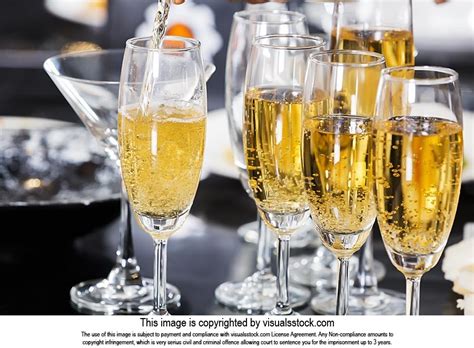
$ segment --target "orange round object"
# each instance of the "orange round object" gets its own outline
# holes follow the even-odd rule
[[[170,25],[167,31],[167,35],[178,36],[190,38],[194,38],[194,36],[193,32],[189,26],[185,24],[180,23],[177,23]]]

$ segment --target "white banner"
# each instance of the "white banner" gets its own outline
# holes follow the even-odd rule
[[[70,348],[99,347],[184,347],[253,347],[257,346],[270,347],[313,347],[317,346],[334,347],[401,347],[405,348],[446,347],[466,348],[473,347],[474,316],[423,316],[419,317],[389,316],[351,316],[345,317],[323,316],[296,316],[288,317],[250,316],[173,316],[165,317],[133,316],[0,316],[0,345],[7,348],[26,347]]]

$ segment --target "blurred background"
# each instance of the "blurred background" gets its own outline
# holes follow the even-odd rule
[[[150,5],[156,1],[149,0],[8,0],[2,2],[0,29],[2,34],[0,38],[0,71],[2,78],[0,85],[0,113],[4,115],[25,115],[64,119],[79,122],[77,118],[53,84],[42,70],[43,60],[60,52],[99,48],[123,48],[126,39],[137,34],[142,35],[148,32],[152,16]],[[414,0],[414,34],[418,52],[417,65],[427,64],[448,66],[459,70],[463,87],[465,105],[472,110],[474,106],[474,10],[472,0],[450,0],[447,4],[435,5],[433,0]],[[172,12],[168,32],[172,34],[195,37],[203,42],[205,59],[212,60],[218,68],[209,85],[209,106],[211,110],[224,107],[224,72],[227,41],[234,12],[245,7],[241,1],[211,0],[189,0],[186,5],[175,8]],[[324,32],[331,24],[332,2],[317,0],[291,0],[288,5],[290,9],[305,12],[312,27],[312,32]]]
[[[0,15],[0,115],[43,117],[79,123],[79,119],[43,69],[44,59],[60,53],[94,49],[123,48],[127,39],[133,36],[149,34],[156,0],[2,0]],[[104,277],[113,265],[118,237],[116,219],[119,214],[119,204],[117,197],[101,210],[80,210],[76,208],[49,211],[47,224],[42,219],[46,213],[34,210],[18,212],[14,207],[0,207],[0,220],[5,221],[0,238],[0,314],[68,314],[73,312],[69,305],[69,288],[80,280]],[[197,237],[192,244],[185,241],[191,235],[183,230],[170,245],[169,280],[181,289],[183,296],[183,313],[210,314],[222,312],[215,304],[213,293],[216,286],[229,279],[241,279],[252,272],[255,262],[255,247],[242,243],[236,232],[237,226],[255,219],[255,208],[237,180],[231,159],[226,120],[213,123],[216,144],[207,144],[211,152],[208,161],[214,162],[207,169],[194,204],[188,230]],[[464,107],[469,118],[464,131],[469,134],[474,131],[472,119],[468,112],[474,112],[474,6],[472,0],[449,0],[447,4],[435,5],[433,0],[414,0],[414,33],[417,52],[416,63],[452,67],[460,73]],[[249,6],[238,0],[187,0],[186,4],[172,9],[168,29],[169,34],[193,37],[202,41],[204,59],[217,65],[217,71],[208,84],[209,112],[224,108],[224,80],[227,45],[233,13]],[[450,290],[451,284],[444,280],[439,266],[425,276],[423,286],[435,288],[441,292],[423,293],[422,313],[455,314],[455,298]],[[285,7],[307,14],[312,33],[326,33],[330,24],[333,2],[315,0],[292,0],[287,4],[270,4],[276,8]],[[453,241],[460,241],[463,223],[473,220],[474,202],[472,184],[466,183],[463,190]],[[377,232],[376,237],[376,256],[390,271],[382,285],[404,292],[402,276],[389,263]],[[134,237],[139,261],[146,276],[152,273],[152,254],[151,241],[145,233],[136,233]],[[31,296],[33,290],[34,306],[24,299]],[[474,149],[467,146],[466,153],[474,156]],[[32,272],[33,261],[39,272]],[[49,238],[30,238],[39,235]]]

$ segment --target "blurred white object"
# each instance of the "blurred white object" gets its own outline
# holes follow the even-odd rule
[[[464,239],[474,239],[474,223],[468,223],[464,225],[463,236]]]
[[[204,61],[212,62],[213,56],[219,52],[223,44],[223,40],[220,33],[215,29],[215,15],[209,5],[193,3],[193,0],[187,0],[184,4],[177,6],[172,6],[169,15],[167,27],[167,35],[189,36],[198,40],[201,42],[201,50]],[[145,10],[145,21],[136,28],[135,36],[151,36],[157,5],[156,1]]]
[[[268,3],[256,4],[247,4],[246,6],[246,10],[288,10],[287,4],[286,3],[272,2],[266,2]]]
[[[206,137],[206,143],[203,170],[207,173],[211,173],[230,178],[239,179],[239,174],[237,168],[234,163],[228,128],[228,123],[225,109],[220,109],[210,112],[208,115]]]
[[[45,0],[45,8],[51,13],[61,18],[82,24],[97,27],[101,27],[105,25],[107,21],[107,7],[108,5],[107,0]]]
[[[418,51],[423,52],[465,52],[474,53],[474,4],[473,0],[450,0],[446,3],[438,5],[432,0],[413,0],[413,20],[415,43]]]
[[[474,296],[470,295],[472,296],[466,296],[465,295],[464,300],[458,300],[458,306],[461,310],[463,307],[464,311],[464,314],[467,315],[474,315],[474,311],[471,309],[474,308]]]
[[[470,111],[464,110],[463,114],[464,114],[463,120],[464,148],[465,165],[463,169],[463,182],[474,181],[474,136],[472,136],[474,133],[474,112]]]
[[[465,315],[474,315],[474,231],[474,223],[467,223],[464,228],[464,240],[456,244],[446,248],[442,268],[445,274],[445,278],[453,282],[453,291],[464,296],[464,300],[458,300],[458,308],[463,309]]]

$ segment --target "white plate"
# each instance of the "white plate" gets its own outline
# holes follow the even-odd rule
[[[225,109],[219,109],[209,113],[208,117],[205,158],[204,163],[204,173],[211,173],[230,178],[238,179],[238,171],[234,164],[233,159],[226,113]]]
[[[64,127],[74,125],[74,124],[68,122],[57,120],[41,118],[26,117],[16,116],[0,116],[0,129],[18,130],[23,129],[33,130],[38,129],[46,129]]]
[[[466,164],[463,170],[463,182],[467,182],[474,181],[474,112],[465,110],[463,113],[464,114],[463,123],[464,145],[464,156]]]

